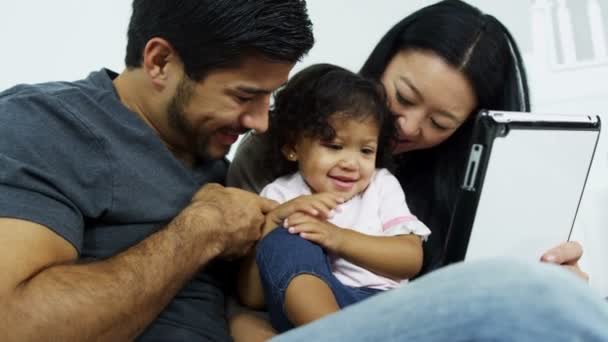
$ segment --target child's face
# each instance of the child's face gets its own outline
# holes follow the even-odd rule
[[[307,183],[314,192],[330,192],[340,194],[346,201],[364,190],[369,184],[375,169],[376,156],[379,132],[377,124],[371,119],[360,121],[338,117],[330,121],[331,126],[335,129],[336,135],[332,141],[325,141],[318,138],[301,137],[297,142],[291,153],[291,157],[297,160],[300,172]],[[285,155],[290,159],[290,152]]]

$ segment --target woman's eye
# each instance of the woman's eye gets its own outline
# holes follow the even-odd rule
[[[446,127],[440,124],[436,121],[432,119],[431,118],[431,122],[434,128],[435,127],[437,129],[442,130],[446,130],[449,128],[447,127]]]
[[[375,154],[375,150],[371,148],[364,148],[360,151],[364,154],[367,155],[371,155]]]
[[[397,100],[401,105],[406,106],[412,106],[415,104],[400,93],[397,90],[396,95]]]

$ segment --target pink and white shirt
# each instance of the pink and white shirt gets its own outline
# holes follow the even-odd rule
[[[395,176],[385,169],[377,169],[369,185],[365,190],[337,208],[329,222],[339,227],[351,229],[365,234],[377,236],[391,236],[413,234],[420,236],[424,241],[431,232],[428,227],[411,214],[405,200],[405,196],[401,187]],[[388,278],[372,272],[336,256],[331,256],[333,273],[343,284],[353,287],[367,287],[385,290],[397,287],[408,279],[399,280]],[[282,203],[303,195],[311,195],[311,190],[299,172],[279,178],[265,187],[259,195]]]

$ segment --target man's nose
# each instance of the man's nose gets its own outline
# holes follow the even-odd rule
[[[257,133],[261,133],[265,132],[268,128],[269,124],[269,96],[265,96],[265,97],[253,103],[248,114],[247,114],[243,124],[246,128],[255,130]]]

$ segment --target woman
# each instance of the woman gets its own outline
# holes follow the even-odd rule
[[[396,174],[404,190],[408,205],[419,218],[428,225],[432,233],[424,247],[424,273],[439,267],[443,264],[443,248],[460,181],[463,176],[467,144],[471,133],[474,112],[482,108],[501,110],[530,111],[530,106],[526,74],[518,48],[508,30],[496,19],[463,2],[456,0],[447,0],[424,8],[403,19],[386,34],[372,52],[360,71],[362,75],[381,81],[387,91],[390,107],[395,116],[399,137],[393,153],[398,166]],[[267,150],[264,135],[248,135],[243,139],[230,168],[227,183],[231,185],[257,192],[276,177],[262,166]],[[545,253],[542,259],[547,262],[563,265],[583,277],[588,277],[578,267],[577,263],[582,254],[582,247],[577,242],[567,242]]]
[[[404,189],[409,206],[422,221],[427,223],[433,232],[425,246],[425,272],[442,265],[443,246],[460,181],[463,177],[466,150],[472,127],[474,113],[481,108],[501,110],[530,111],[530,103],[525,69],[517,46],[507,29],[496,19],[461,1],[447,0],[424,8],[405,18],[391,29],[376,46],[360,71],[362,75],[381,81],[386,88],[391,109],[395,115],[400,138],[394,150],[394,155],[398,166],[397,175]],[[258,192],[276,177],[263,166],[266,145],[263,135],[248,134],[243,140],[232,162],[228,175],[228,185]],[[542,260],[563,265],[583,277],[588,276],[578,268],[578,260],[582,255],[582,248],[577,242],[567,242],[545,253]]]

